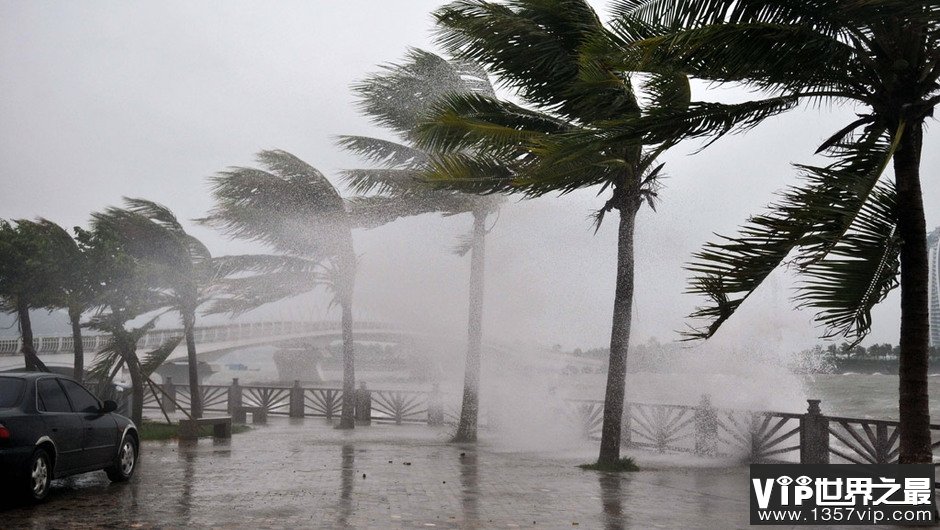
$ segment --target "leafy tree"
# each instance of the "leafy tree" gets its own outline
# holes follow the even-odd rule
[[[722,0],[663,2],[659,0],[620,0],[613,5],[617,18],[613,31],[594,40],[585,56],[602,57],[605,63],[628,71],[679,72],[707,81],[737,83],[762,91],[762,99],[731,105],[698,101],[683,109],[666,109],[611,125],[611,138],[671,143],[682,137],[719,136],[732,130],[750,127],[807,99],[815,103],[854,104],[863,109],[856,119],[832,135],[818,150],[833,160],[825,166],[800,165],[803,183],[788,189],[768,213],[751,218],[739,234],[708,244],[694,257],[692,291],[706,296],[711,301],[692,315],[709,321],[690,336],[710,338],[772,271],[787,259],[804,279],[797,298],[800,305],[818,310],[817,319],[827,327],[827,336],[843,336],[857,343],[871,328],[870,309],[899,284],[901,289],[900,378],[900,463],[932,462],[927,377],[928,342],[927,249],[920,171],[924,123],[940,100],[940,64],[936,51],[940,45],[940,4],[932,0],[816,1],[763,0],[748,1]],[[893,164],[894,181],[883,174]],[[593,142],[586,138],[579,148],[588,148]]]
[[[604,142],[607,122],[639,116],[641,109],[629,79],[600,63],[582,60],[581,49],[597,34],[607,31],[591,7],[582,0],[511,0],[502,4],[478,0],[460,0],[436,11],[441,44],[456,57],[485,65],[505,86],[516,90],[526,107],[480,95],[449,96],[422,128],[421,141],[423,147],[448,154],[432,161],[431,178],[462,190],[483,193],[521,192],[529,196],[568,192],[589,186],[601,186],[601,193],[610,189],[610,198],[595,215],[598,227],[607,213],[616,210],[619,214],[617,273],[608,375],[599,463],[613,465],[619,461],[627,354],[629,342],[634,280],[634,231],[636,214],[644,200],[651,204],[656,194],[656,179],[662,166],[655,165],[656,151],[643,152],[641,142]],[[670,74],[666,89],[652,93],[652,105],[680,105],[688,98],[685,77]],[[579,133],[589,135],[599,143],[590,150],[561,155],[562,139]]]
[[[27,371],[49,371],[36,353],[29,310],[45,306],[52,297],[43,273],[43,265],[48,262],[50,243],[36,224],[28,221],[16,221],[12,224],[2,219],[0,223],[0,309],[16,314],[21,334],[21,349]]]
[[[105,212],[95,215],[96,226],[113,234],[123,251],[144,264],[149,270],[165,302],[181,315],[187,351],[188,371],[191,401],[190,414],[194,419],[202,416],[202,403],[199,387],[194,329],[196,321],[196,311],[210,297],[218,279],[219,269],[206,246],[196,238],[186,232],[174,214],[166,207],[148,200],[125,198],[126,208],[108,208]]]
[[[344,200],[322,173],[290,153],[278,149],[259,152],[257,159],[263,169],[234,167],[224,170],[211,179],[216,205],[203,221],[232,237],[260,242],[274,252],[270,254],[219,257],[220,274],[227,278],[221,283],[225,294],[210,307],[211,312],[239,313],[323,286],[333,292],[333,302],[342,309],[343,358],[343,398],[339,428],[354,428],[355,384],[352,304],[356,265],[351,229],[353,225]]]
[[[370,76],[354,86],[363,112],[375,122],[392,131],[402,143],[361,136],[341,136],[340,144],[375,164],[378,168],[347,170],[343,175],[356,193],[376,195],[356,197],[352,202],[356,217],[368,226],[384,223],[399,217],[428,213],[439,213],[447,217],[469,212],[473,219],[471,232],[456,249],[459,255],[471,254],[468,342],[461,413],[454,441],[475,441],[477,436],[480,367],[482,354],[482,316],[483,310],[486,221],[488,216],[497,210],[499,201],[495,198],[436,188],[422,178],[433,155],[415,144],[419,123],[444,96],[457,93],[496,96],[486,74],[478,65],[464,61],[449,61],[431,52],[415,49],[409,52],[403,63],[384,66],[382,72]]]
[[[35,271],[39,276],[39,281],[43,286],[41,290],[46,293],[45,306],[50,309],[63,309],[67,312],[72,332],[74,358],[73,377],[80,382],[84,376],[84,353],[81,316],[90,309],[96,295],[96,284],[88,258],[75,238],[65,229],[53,222],[45,219],[39,219],[35,221],[19,221],[20,225],[29,228],[30,233],[42,244],[43,252],[33,257],[39,258]]]

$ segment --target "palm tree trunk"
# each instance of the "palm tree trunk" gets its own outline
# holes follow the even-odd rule
[[[340,424],[336,428],[345,429],[353,429],[355,425],[355,382],[352,304],[351,296],[346,296],[342,302],[342,330],[343,352],[343,386]]]
[[[34,345],[34,340],[28,304],[18,297],[16,304],[18,319],[20,328],[22,345],[21,350],[24,357],[25,371],[48,371],[48,369],[38,357]]]
[[[70,307],[68,312],[72,330],[74,359],[73,378],[79,382],[83,382],[84,368],[84,351],[82,337],[81,323],[80,321],[82,312],[80,308]]]
[[[624,200],[619,209],[620,217],[618,236],[618,253],[616,286],[613,315],[608,375],[605,396],[601,442],[598,464],[614,464],[620,460],[621,431],[624,402],[627,359],[630,335],[634,286],[634,239],[635,219],[639,204],[639,198]]]
[[[132,385],[132,399],[133,403],[132,414],[132,421],[138,426],[142,425],[142,413],[144,394],[144,383],[139,362],[134,351],[129,352],[125,352],[125,362],[128,368]]]
[[[902,240],[900,259],[901,318],[899,368],[899,462],[903,464],[932,463],[932,457],[927,374],[928,368],[929,318],[928,313],[928,255],[925,218],[919,172],[923,130],[922,122],[909,125],[904,132],[897,152],[893,160],[898,194],[897,213],[899,233]]]
[[[477,431],[479,408],[479,386],[482,350],[482,322],[484,287],[485,243],[486,231],[485,227],[486,213],[474,212],[474,217],[472,241],[469,295],[468,346],[465,369],[465,377],[460,418],[457,431],[453,439],[456,442],[475,442],[477,438]]]
[[[193,419],[202,418],[202,399],[199,387],[197,356],[194,334],[195,320],[195,311],[185,310],[182,313],[184,329],[184,334],[187,350],[189,389],[190,387],[190,414]]]

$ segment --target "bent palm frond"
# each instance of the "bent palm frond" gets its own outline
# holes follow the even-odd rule
[[[710,338],[761,283],[795,251],[793,262],[800,272],[816,274],[826,269],[825,259],[836,249],[841,249],[838,244],[854,226],[861,228],[859,219],[872,213],[865,206],[874,192],[889,160],[893,156],[901,130],[889,133],[883,129],[872,128],[852,142],[840,144],[831,151],[836,161],[825,167],[799,166],[804,172],[804,185],[786,190],[779,202],[771,206],[770,212],[751,218],[735,237],[719,236],[720,241],[706,244],[686,268],[694,273],[688,292],[706,296],[711,304],[696,309],[689,318],[709,320],[707,326],[684,333],[687,339]],[[819,315],[822,322],[832,324],[841,323],[824,312]],[[817,305],[822,303],[819,289],[814,296],[803,300]],[[855,331],[864,333],[867,327]],[[864,325],[864,319],[855,321]]]

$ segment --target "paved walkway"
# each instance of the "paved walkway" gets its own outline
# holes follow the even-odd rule
[[[0,514],[0,528],[75,528],[94,527],[139,528],[215,527],[226,528],[607,528],[725,529],[747,527],[747,467],[719,467],[703,461],[637,454],[643,472],[615,475],[581,470],[575,466],[595,456],[593,447],[560,453],[519,452],[495,440],[475,447],[446,444],[447,431],[420,426],[375,425],[350,432],[335,431],[321,420],[275,418],[270,424],[236,436],[224,446],[203,438],[196,446],[179,448],[175,442],[145,442],[137,475],[130,484],[110,484],[101,472],[55,482],[47,503],[33,507],[17,507]]]

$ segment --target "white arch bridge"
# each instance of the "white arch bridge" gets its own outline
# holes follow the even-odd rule
[[[302,322],[290,321],[239,323],[215,326],[196,327],[195,334],[198,360],[206,362],[211,362],[232,351],[254,346],[288,344],[300,340],[316,346],[326,346],[342,337],[341,323],[336,321]],[[355,323],[354,336],[357,342],[381,342],[402,343],[441,340],[454,341],[454,338],[445,338],[401,329],[398,325],[382,322],[360,321]],[[73,341],[72,336],[45,336],[34,338],[34,347],[45,364],[51,368],[65,368],[74,366]],[[0,339],[0,371],[20,369],[24,366],[21,352],[22,340],[17,338]],[[170,339],[183,336],[183,329],[156,329],[146,334],[138,344],[138,352],[151,351]],[[96,353],[105,348],[111,339],[109,334],[83,336],[86,368],[92,363]],[[564,362],[582,369],[596,370],[601,365],[598,361],[565,355]],[[168,357],[168,361],[186,358],[186,342],[181,342]],[[496,352],[509,352],[508,348],[488,344],[486,349]],[[461,336],[458,341],[466,340]]]

